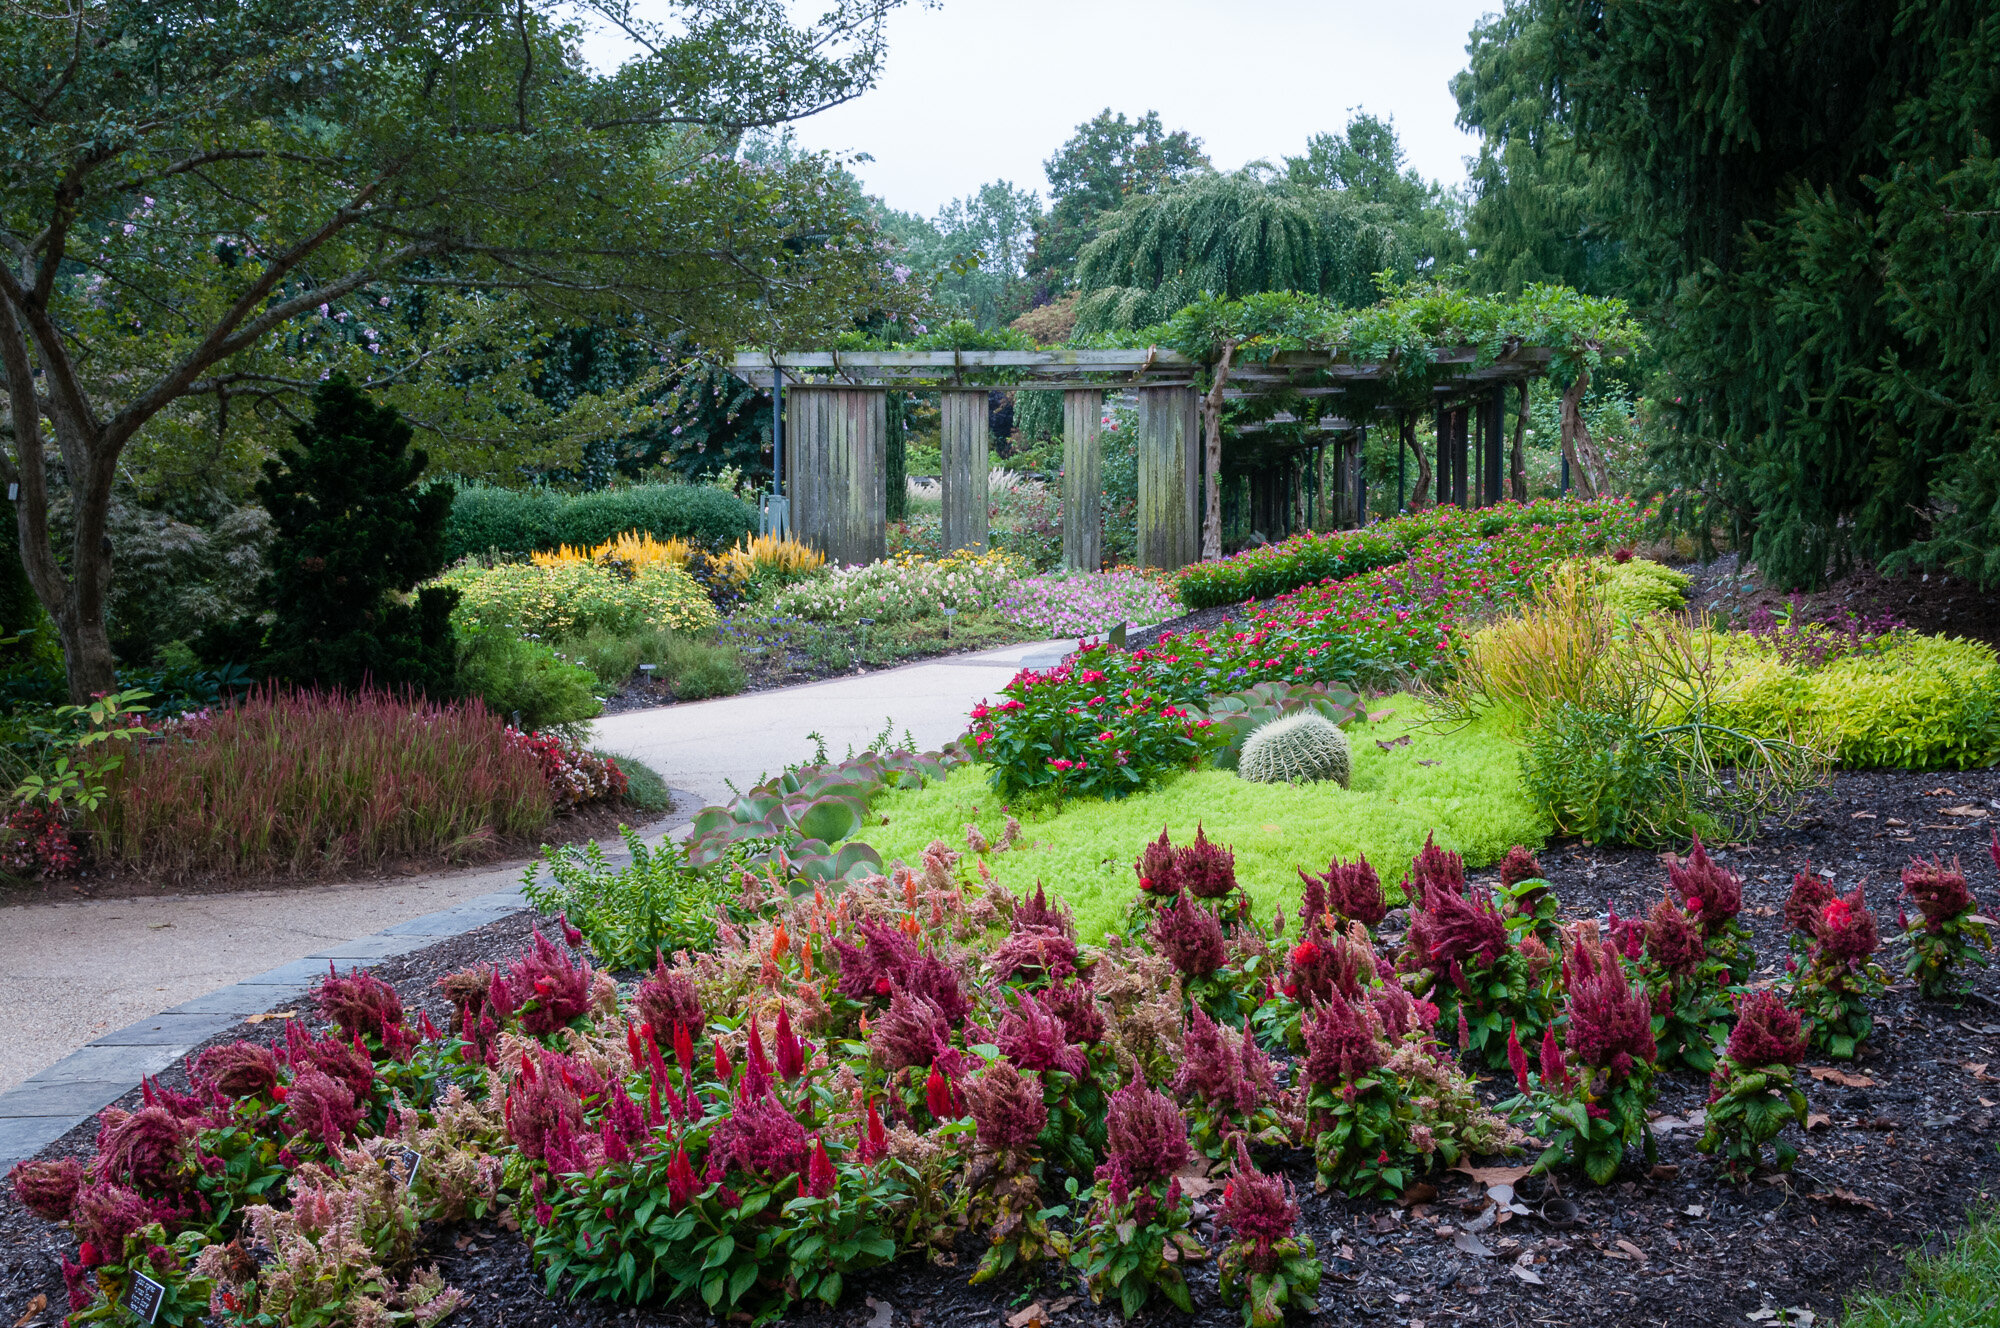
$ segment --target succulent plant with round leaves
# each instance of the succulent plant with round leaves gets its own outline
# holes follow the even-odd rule
[[[1269,721],[1252,732],[1244,742],[1237,770],[1244,779],[1260,783],[1334,781],[1347,788],[1351,774],[1351,752],[1347,737],[1334,723],[1315,711],[1303,711]]]

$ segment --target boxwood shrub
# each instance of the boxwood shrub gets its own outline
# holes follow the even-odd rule
[[[565,496],[545,489],[512,490],[474,484],[459,488],[446,527],[447,556],[454,561],[471,554],[523,555],[564,545],[598,545],[628,531],[644,531],[662,539],[682,537],[710,550],[730,545],[756,530],[756,511],[751,505],[719,489],[693,485],[646,485]]]

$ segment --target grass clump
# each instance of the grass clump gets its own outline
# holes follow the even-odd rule
[[[1390,888],[1433,830],[1439,846],[1462,853],[1474,866],[1494,863],[1515,843],[1540,845],[1549,825],[1520,791],[1517,748],[1490,718],[1446,735],[1420,726],[1430,711],[1416,698],[1400,694],[1376,705],[1391,714],[1378,723],[1356,722],[1351,729],[1353,787],[1248,783],[1227,770],[1199,770],[1114,803],[1079,799],[1042,814],[1022,813],[1023,831],[1015,846],[985,859],[994,878],[1016,891],[1032,892],[1038,883],[1075,909],[1079,936],[1093,940],[1116,926],[1135,891],[1133,864],[1142,846],[1166,827],[1175,843],[1193,839],[1197,825],[1236,853],[1236,871],[1260,916],[1299,896],[1298,868],[1323,871],[1331,859],[1364,853],[1381,869]],[[973,764],[924,789],[886,793],[873,806],[876,821],[859,836],[889,859],[916,862],[931,840],[965,846],[968,824],[977,825],[988,842],[1000,843],[1008,814],[987,784],[987,768]]]
[[[2000,1249],[2000,1223],[1993,1208],[1974,1211],[1970,1225],[1941,1255],[1911,1253],[1902,1287],[1892,1294],[1862,1293],[1850,1300],[1841,1321],[1846,1328],[2000,1328]]]
[[[636,810],[651,814],[665,813],[671,809],[672,803],[669,788],[658,772],[648,765],[628,755],[608,753],[625,775],[628,783],[623,800]]]

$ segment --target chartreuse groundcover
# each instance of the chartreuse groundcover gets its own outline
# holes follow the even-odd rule
[[[873,802],[871,821],[857,836],[879,850],[884,861],[920,862],[925,847],[937,839],[972,855],[969,827],[987,844],[1002,844],[1010,814],[1021,829],[1009,847],[982,856],[988,872],[1012,891],[1032,893],[1038,884],[1074,909],[1079,936],[1093,941],[1118,926],[1135,889],[1134,862],[1138,846],[1166,830],[1176,845],[1192,841],[1198,829],[1235,853],[1236,873],[1260,918],[1300,895],[1299,868],[1323,873],[1332,859],[1366,854],[1392,892],[1428,835],[1475,867],[1497,862],[1512,844],[1540,845],[1551,827],[1526,797],[1519,778],[1518,747],[1487,719],[1447,733],[1429,725],[1425,704],[1407,693],[1369,703],[1369,716],[1348,726],[1353,766],[1350,789],[1329,781],[1303,785],[1249,783],[1231,771],[1204,768],[1120,801],[1078,799],[1041,812],[1008,807],[989,785],[986,765],[966,765],[922,789],[887,792]]]

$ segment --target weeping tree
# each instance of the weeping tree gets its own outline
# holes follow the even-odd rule
[[[1104,218],[1077,262],[1078,334],[1133,329],[1164,321],[1186,306],[1208,296],[1235,299],[1262,292],[1293,291],[1351,307],[1372,303],[1379,295],[1374,274],[1387,270],[1412,271],[1418,256],[1389,206],[1340,190],[1304,187],[1248,169],[1230,174],[1203,174],[1154,193],[1135,197]]]
[[[2000,310],[2000,20],[1988,0],[1774,0],[1750,6],[1694,0],[1519,0],[1509,6],[1514,55],[1547,99],[1553,123],[1610,176],[1608,224],[1665,293],[1652,311],[1681,427],[1661,457],[1681,484],[1680,513],[1692,526],[1735,525],[1768,578],[1805,587],[1854,557],[1945,566],[1987,585],[2000,584],[2000,378],[1993,370]]]
[[[106,522],[123,458],[143,432],[180,429],[224,438],[230,414],[276,398],[301,410],[326,369],[329,326],[376,332],[341,353],[369,360],[369,386],[391,387],[432,359],[377,321],[426,292],[439,301],[525,300],[543,318],[611,321],[660,345],[757,343],[822,335],[905,297],[825,162],[743,163],[734,148],[745,127],[780,123],[860,95],[880,70],[883,17],[899,0],[830,0],[815,23],[795,24],[781,0],[667,0],[656,22],[621,0],[588,0],[581,6],[630,33],[641,53],[615,74],[592,73],[556,0],[410,0],[106,0],[0,9],[0,419],[6,422],[0,480],[19,484],[18,534],[24,570],[62,638],[71,693],[79,701],[116,686],[104,611],[112,573]],[[51,491],[64,486],[73,520],[60,548],[51,524]]]

